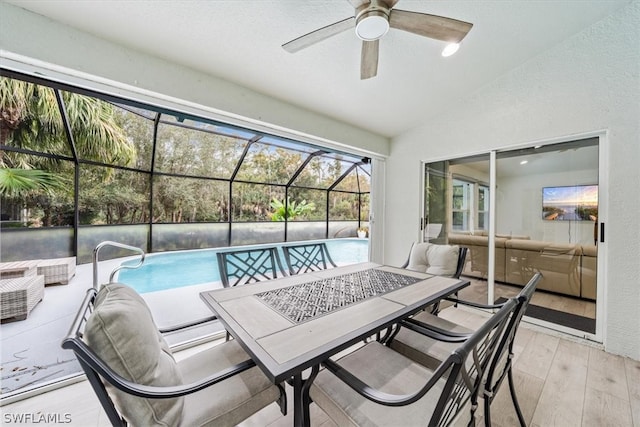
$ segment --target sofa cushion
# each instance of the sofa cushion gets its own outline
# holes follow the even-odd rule
[[[95,300],[94,311],[87,321],[85,328],[84,339],[95,353],[116,372],[124,378],[138,384],[162,386],[173,386],[182,384],[181,374],[166,342],[160,334],[153,320],[151,312],[143,299],[130,287],[120,284],[110,284],[102,287]],[[183,407],[183,398],[167,399],[144,399],[127,394],[106,383],[107,390],[118,410],[130,425],[161,426],[174,426],[179,424]]]
[[[459,253],[459,247],[456,245],[442,245],[427,243],[416,243],[412,248],[407,268],[416,271],[425,272],[431,274],[450,277],[455,275]]]

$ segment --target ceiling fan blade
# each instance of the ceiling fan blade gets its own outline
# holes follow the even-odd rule
[[[355,17],[352,17],[339,21],[311,32],[286,43],[281,46],[290,53],[293,53],[317,43],[354,27],[355,25]]]
[[[390,27],[427,37],[443,41],[454,43],[459,43],[472,28],[473,24],[466,22],[440,16],[394,9],[391,12],[389,22]]]
[[[377,75],[378,60],[379,52],[379,40],[375,40],[373,41],[363,41],[361,55],[361,80],[369,79]]]

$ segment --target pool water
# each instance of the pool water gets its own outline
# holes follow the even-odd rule
[[[121,270],[118,275],[118,281],[134,288],[140,293],[154,292],[181,287],[220,281],[216,252],[221,248],[212,249],[194,250],[148,254],[142,267],[131,270]],[[361,239],[347,238],[343,239],[326,240],[327,247],[331,257],[337,265],[345,265],[368,261],[368,239]],[[138,260],[122,262],[125,265],[136,265]],[[279,250],[283,266],[287,266],[280,250]],[[289,242],[288,244],[307,243],[305,242]]]

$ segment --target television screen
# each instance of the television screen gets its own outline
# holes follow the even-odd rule
[[[572,186],[544,187],[542,193],[542,216],[544,220],[567,221],[596,221],[598,213],[598,185],[577,185]]]

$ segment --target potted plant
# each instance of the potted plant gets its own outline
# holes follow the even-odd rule
[[[368,231],[368,227],[361,227],[357,229],[357,234],[359,238],[363,238],[367,237]]]

